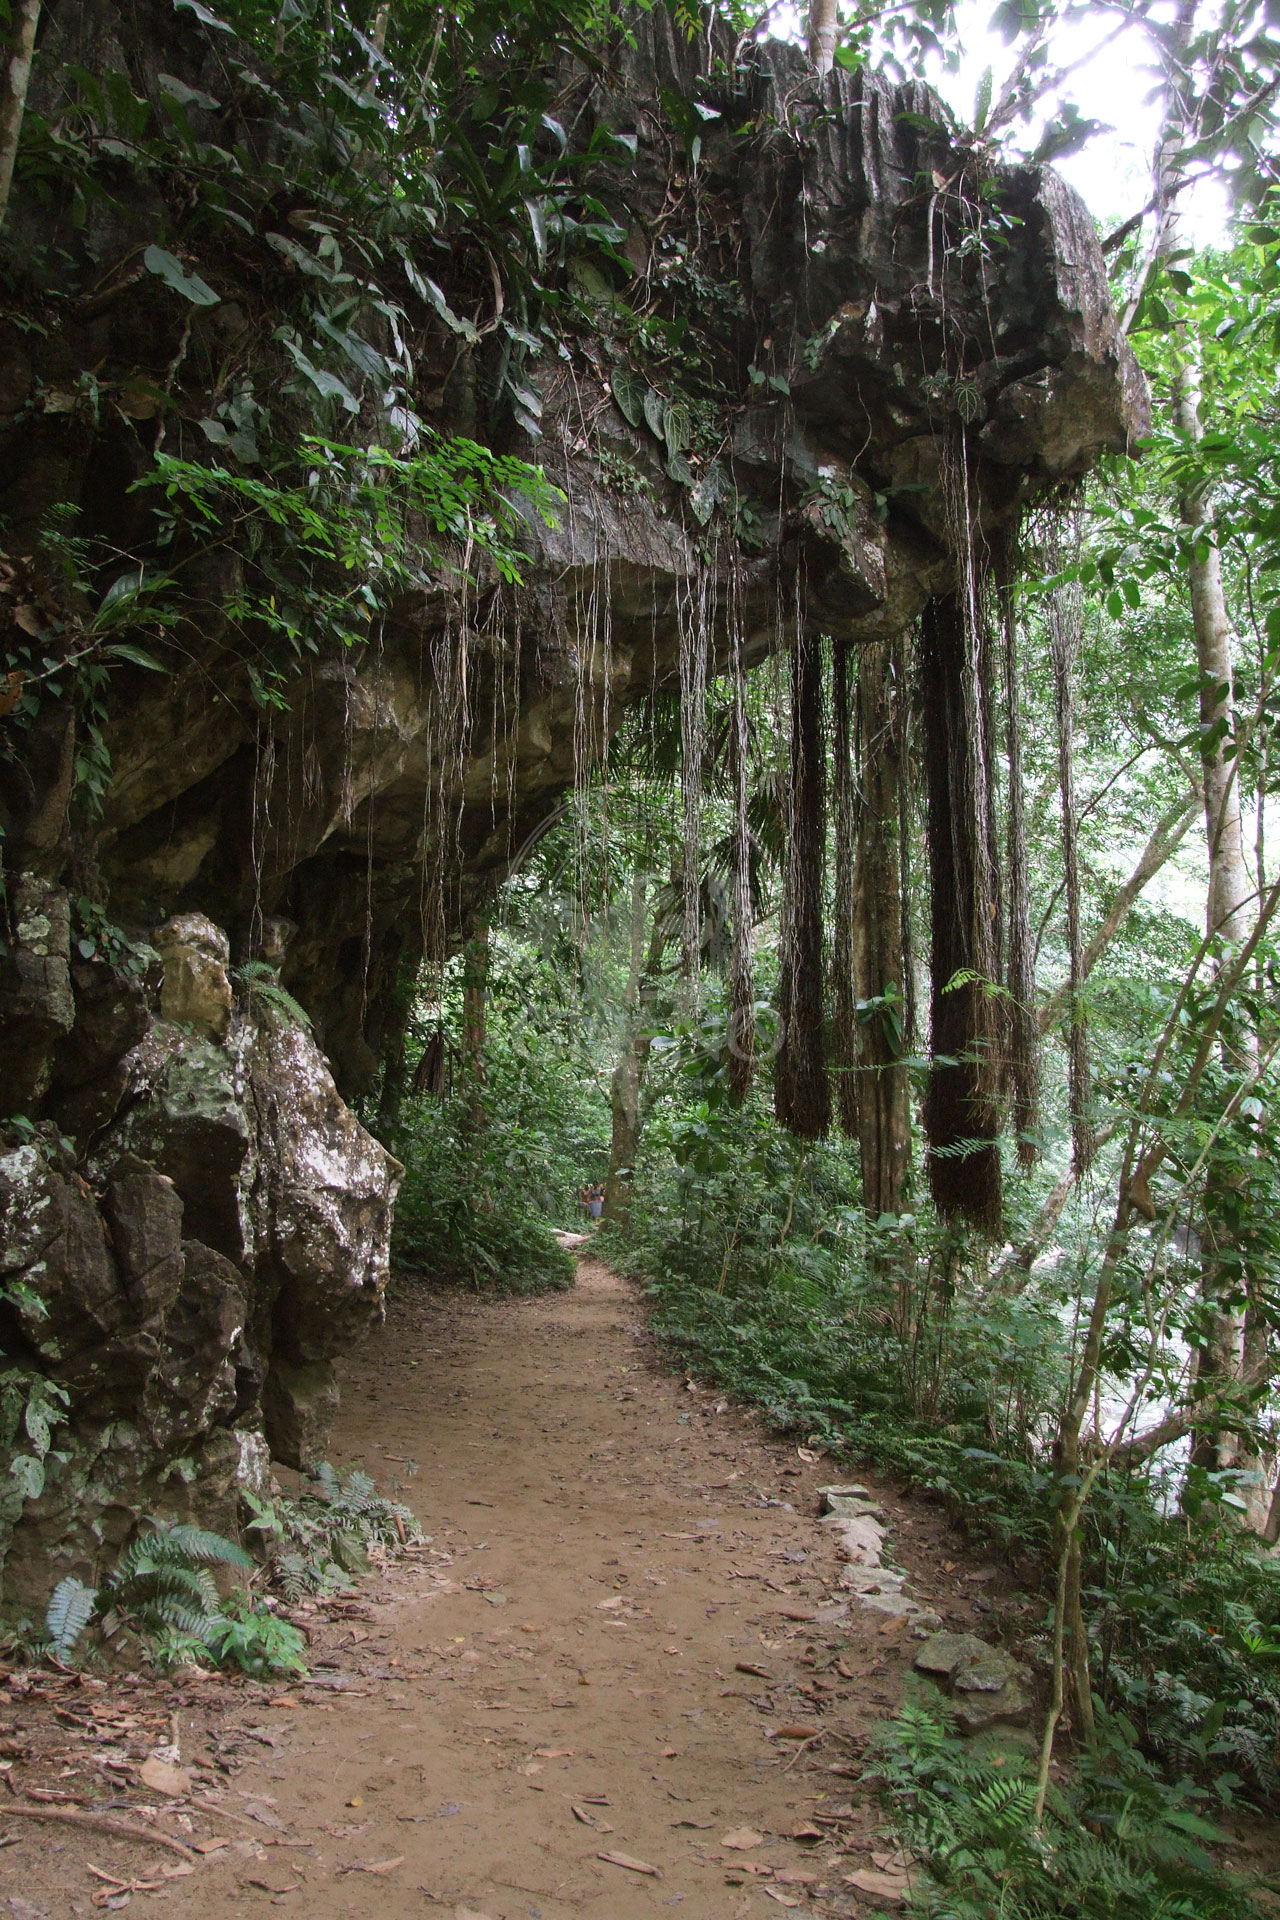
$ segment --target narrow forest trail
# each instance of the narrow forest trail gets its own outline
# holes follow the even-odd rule
[[[174,1689],[173,1730],[199,1785],[163,1824],[178,1837],[230,1842],[150,1898],[175,1917],[250,1912],[274,1901],[316,1918],[442,1914],[455,1920],[630,1920],[671,1910],[718,1920],[778,1911],[860,1915],[881,1904],[850,1889],[847,1876],[883,1865],[880,1809],[856,1784],[861,1750],[876,1718],[895,1707],[916,1644],[906,1623],[847,1607],[832,1532],[817,1525],[817,1488],[833,1470],[766,1436],[760,1420],[657,1366],[636,1291],[587,1253],[574,1291],[515,1302],[409,1290],[393,1302],[386,1328],[347,1361],[335,1464],[362,1460],[383,1486],[416,1462],[408,1493],[432,1541],[373,1581],[357,1611],[317,1626],[311,1680],[294,1687]],[[34,1912],[88,1912],[85,1859],[121,1877],[146,1875],[147,1849],[87,1835],[56,1833],[63,1898]],[[897,1560],[932,1567],[940,1559],[936,1510],[889,1500]],[[0,1864],[32,1899],[34,1854],[50,1836],[30,1829]],[[972,1586],[948,1608],[920,1578],[914,1588],[952,1619],[974,1625]],[[602,1857],[620,1854],[658,1870],[649,1875]],[[904,1549],[927,1534],[923,1557]]]

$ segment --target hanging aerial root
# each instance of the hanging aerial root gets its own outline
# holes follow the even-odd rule
[[[824,1053],[822,915],[825,832],[822,648],[820,639],[805,632],[798,616],[791,650],[790,829],[783,904],[779,1002],[782,1038],[775,1065],[774,1092],[775,1113],[780,1123],[800,1139],[817,1139],[828,1131],[831,1115],[831,1096]]]
[[[1008,797],[1006,813],[1006,844],[1008,932],[1005,983],[1009,998],[1006,1037],[1006,1066],[1017,1155],[1020,1165],[1028,1170],[1038,1158],[1036,1139],[1039,1122],[1039,1032],[1035,1005],[1034,950],[1031,928],[1025,796],[1021,749],[1021,725],[1016,613],[1011,588],[1005,584],[1000,595],[1002,622],[1002,662],[1006,715],[1006,752],[1008,772]]]
[[[751,945],[752,930],[751,847],[748,807],[749,734],[747,721],[745,675],[741,657],[738,582],[734,577],[735,596],[730,611],[732,624],[731,665],[733,684],[733,703],[730,755],[734,797],[733,869],[733,942],[729,983],[728,1048],[728,1075],[731,1098],[737,1105],[745,1099],[754,1077],[756,1044],[755,1025],[755,992]]]
[[[984,696],[983,665],[959,595],[930,600],[921,621],[921,674],[931,891],[931,1072],[924,1108],[930,1188],[942,1216],[964,1218],[993,1236],[1000,1231],[1002,1212],[1001,1165],[998,1151],[1001,1006],[995,975],[997,900],[994,890],[986,794],[975,782],[974,704]]]
[[[848,1138],[859,1138],[860,1124],[859,1050],[855,946],[858,905],[855,896],[855,871],[857,802],[853,758],[855,688],[849,643],[841,640],[834,645],[832,672],[834,843],[834,907],[831,952],[832,1050],[836,1071],[836,1103],[841,1129]]]
[[[1089,1111],[1091,1103],[1088,1031],[1082,995],[1084,982],[1077,815],[1074,781],[1075,691],[1083,621],[1082,592],[1078,578],[1056,585],[1049,597],[1050,651],[1054,686],[1069,977],[1070,1024],[1067,1036],[1069,1104],[1073,1147],[1073,1167],[1078,1178],[1088,1171],[1096,1151],[1095,1133]],[[1045,565],[1054,574],[1080,555],[1080,530],[1078,501],[1068,507],[1069,523],[1065,543],[1056,520],[1049,522],[1044,543]]]

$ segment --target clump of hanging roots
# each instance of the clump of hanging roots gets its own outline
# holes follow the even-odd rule
[[[834,855],[833,920],[831,943],[832,1049],[836,1076],[836,1105],[841,1129],[849,1138],[859,1138],[860,1119],[855,928],[856,799],[853,754],[855,682],[849,642],[839,640],[833,647],[832,675]]]
[[[750,743],[746,704],[745,672],[741,654],[741,569],[734,563],[730,575],[730,665],[733,691],[729,751],[734,813],[732,867],[732,949],[729,980],[728,1045],[728,1077],[731,1097],[736,1104],[744,1101],[753,1079],[755,1063],[755,993],[751,943],[752,930],[751,841],[749,819],[749,773]]]
[[[1002,1181],[998,1146],[1004,1042],[1001,979],[1001,904],[995,844],[995,732],[991,693],[991,643],[987,616],[989,557],[973,508],[966,429],[956,422],[943,444],[943,482],[948,534],[958,576],[954,591],[931,599],[922,615],[920,652],[931,881],[932,1066],[924,1110],[930,1186],[940,1215],[966,1218],[988,1234],[999,1234],[1002,1217]]]
[[[1007,934],[1005,985],[1007,990],[1006,1071],[1018,1164],[1029,1170],[1039,1154],[1036,1139],[1039,1122],[1039,1035],[1035,1008],[1034,947],[1031,927],[1025,794],[1021,749],[1021,696],[1018,657],[1018,623],[1012,580],[1014,555],[1011,545],[1001,557],[1003,579],[999,588],[1008,781],[1006,813]]]
[[[1073,1171],[1078,1179],[1089,1169],[1096,1151],[1096,1137],[1090,1115],[1090,1080],[1088,1032],[1082,996],[1084,983],[1077,821],[1074,778],[1075,690],[1083,620],[1082,592],[1078,575],[1054,585],[1049,594],[1047,611],[1053,681],[1064,877],[1064,894],[1069,970],[1068,1082],[1073,1151]],[[1081,538],[1078,492],[1059,513],[1045,517],[1041,544],[1046,571],[1055,576],[1079,561]]]
[[[779,1001],[781,1042],[775,1064],[774,1089],[775,1112],[779,1122],[800,1139],[819,1139],[829,1130],[831,1098],[824,1048],[823,908],[825,853],[825,782],[823,712],[823,650],[820,638],[806,631],[797,583],[794,628],[790,649],[790,783],[788,797],[788,838],[781,919]]]

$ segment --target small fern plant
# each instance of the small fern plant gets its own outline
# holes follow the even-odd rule
[[[307,1031],[311,1031],[311,1020],[305,1009],[281,984],[276,968],[262,960],[249,960],[236,970],[234,978],[246,997],[251,1012],[256,1001],[281,1014]]]
[[[256,1564],[240,1546],[214,1532],[191,1525],[153,1523],[152,1530],[133,1541],[102,1585],[92,1588],[74,1576],[65,1578],[54,1588],[45,1619],[51,1648],[62,1657],[72,1652],[90,1623],[97,1619],[108,1635],[127,1623],[144,1636],[163,1665],[177,1656],[218,1660],[230,1655],[243,1665],[242,1652],[255,1656],[243,1632],[245,1609],[224,1606],[212,1569],[220,1565],[249,1573]],[[265,1658],[263,1665],[300,1666],[301,1640],[294,1630],[266,1617],[261,1624],[273,1630],[265,1636],[278,1658]]]

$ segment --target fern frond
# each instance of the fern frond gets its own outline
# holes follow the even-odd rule
[[[74,1576],[68,1576],[57,1584],[50,1599],[46,1613],[46,1630],[50,1640],[58,1653],[66,1653],[72,1649],[94,1613],[98,1597],[98,1590],[87,1586]]]
[[[209,1565],[222,1564],[250,1571],[255,1564],[250,1555],[238,1544],[215,1532],[187,1524],[158,1525],[154,1533],[147,1537],[147,1543],[159,1557],[169,1560],[186,1560]]]

